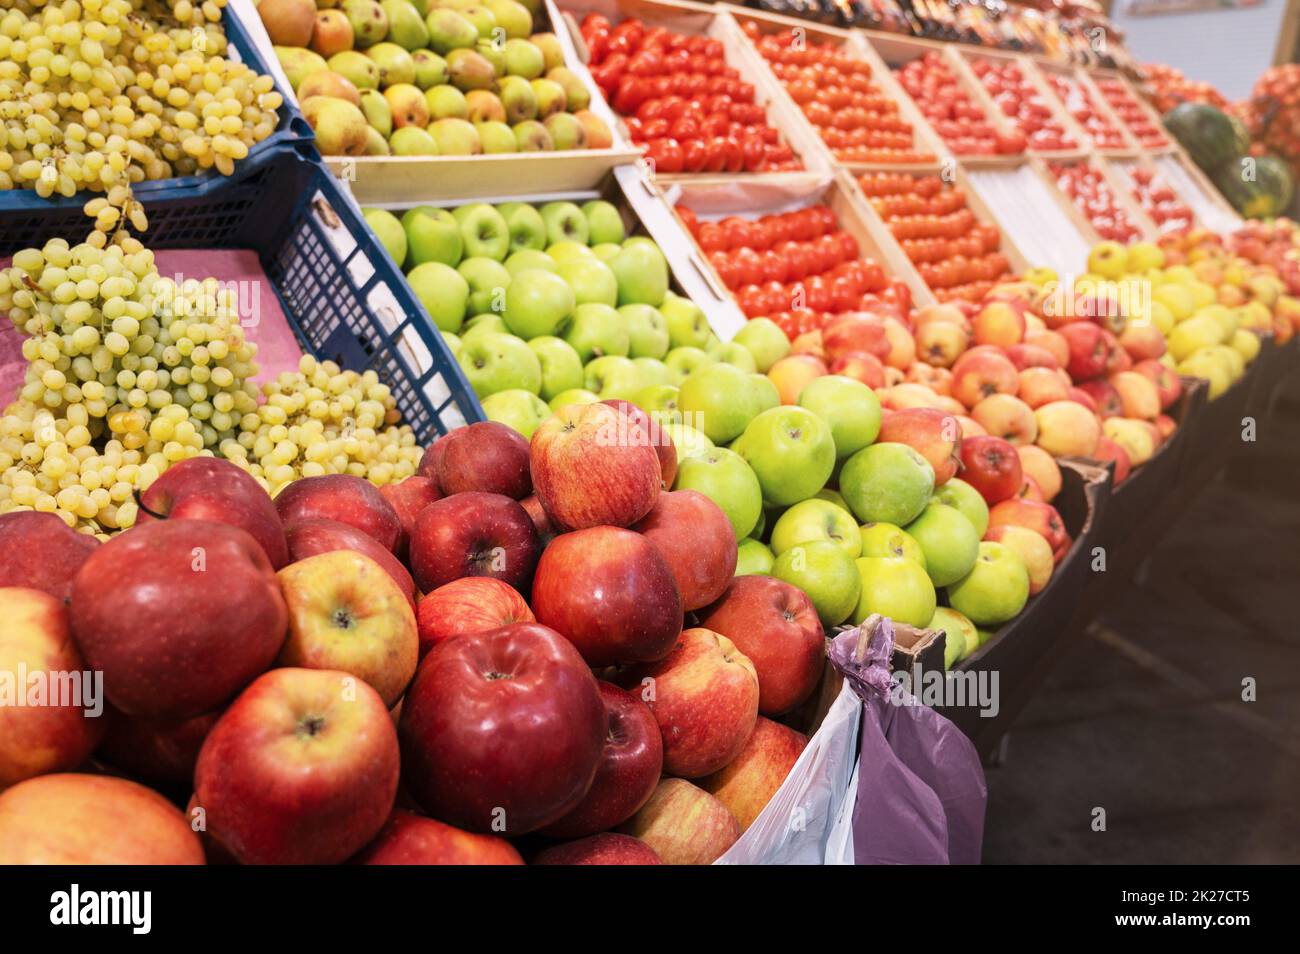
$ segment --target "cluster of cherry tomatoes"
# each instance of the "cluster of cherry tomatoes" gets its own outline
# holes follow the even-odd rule
[[[938,52],[930,51],[896,69],[899,81],[938,134],[955,154],[966,155],[1020,154],[1026,150],[1027,138],[1023,132],[1002,133],[976,103]]]
[[[689,207],[678,206],[676,211],[748,318],[770,317],[791,337],[820,327],[830,315],[864,309],[906,314],[911,299],[905,287],[888,279],[880,263],[862,257],[857,240],[842,228],[830,207],[819,204],[789,212],[762,216],[756,219],[730,215],[717,221],[700,220]]]
[[[886,97],[872,80],[871,64],[842,53],[834,44],[797,41],[792,31],[762,36],[753,21],[744,26],[748,36],[837,159],[846,162],[911,163],[934,161],[934,154],[915,150],[913,126],[899,115],[898,104]]]
[[[1128,130],[1144,148],[1156,148],[1168,144],[1168,139],[1161,129],[1160,124],[1151,117],[1121,80],[1108,77],[1100,77],[1095,80],[1098,88],[1116,114],[1124,123]]]
[[[1120,242],[1126,244],[1139,238],[1140,231],[1118,200],[1101,171],[1084,162],[1070,164],[1054,163],[1049,166],[1058,186],[1075,204],[1090,222],[1101,238]]]
[[[987,58],[974,58],[971,63],[972,69],[1001,112],[1027,137],[1028,149],[1036,151],[1061,151],[1077,148],[1077,143],[1060,121],[1055,118],[1052,107],[1032,84],[1014,61],[997,62]]]
[[[1234,111],[1247,127],[1252,140],[1249,152],[1253,155],[1275,154],[1287,160],[1291,165],[1293,172],[1300,172],[1300,64],[1289,63],[1267,68],[1257,81],[1249,98],[1234,106]]]
[[[1172,65],[1154,64],[1144,64],[1142,68],[1157,111],[1163,114],[1184,102],[1205,103],[1226,111],[1230,107],[1227,100],[1211,83],[1192,80]]]
[[[1137,202],[1162,231],[1173,231],[1190,228],[1194,220],[1193,212],[1155,170],[1144,166],[1132,165],[1125,170],[1132,183],[1132,195]]]
[[[1122,149],[1127,145],[1122,132],[1099,107],[1087,89],[1074,78],[1049,70],[1043,70],[1045,77],[1065,109],[1087,134],[1097,149]]]
[[[780,171],[804,167],[776,129],[768,124],[764,108],[755,102],[755,88],[726,63],[722,42],[706,36],[681,34],[631,18],[613,26],[607,17],[593,13],[582,19],[581,34],[590,51],[591,74],[614,109],[623,116],[632,142],[644,146],[657,173],[703,172]]]
[[[940,300],[979,301],[993,285],[1010,273],[1009,263],[1001,251],[1001,234],[996,225],[979,222],[968,206],[963,189],[944,183],[940,176],[886,172],[875,172],[861,176],[860,186],[922,278]]]

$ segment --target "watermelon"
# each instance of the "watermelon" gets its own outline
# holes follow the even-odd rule
[[[1284,161],[1274,156],[1264,156],[1250,160],[1244,159],[1224,166],[1214,174],[1213,181],[1223,195],[1243,217],[1253,219],[1270,218],[1278,215],[1290,204],[1294,190],[1294,182],[1290,169]],[[1244,165],[1249,161],[1254,166]]]
[[[1238,132],[1229,116],[1221,110],[1207,104],[1185,102],[1166,113],[1163,118],[1164,125],[1200,167],[1208,172],[1213,172],[1233,161],[1241,153]]]

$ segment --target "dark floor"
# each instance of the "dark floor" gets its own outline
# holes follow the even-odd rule
[[[988,768],[989,799],[984,854],[986,863],[1298,863],[1300,855],[1300,399],[1290,394],[1256,445],[1243,449],[1223,479],[1207,486],[1181,520],[1170,528],[1132,584],[1107,606],[1100,620],[1068,650],[1007,737],[1000,766]],[[1245,679],[1254,679],[1257,702],[1242,701]],[[1105,831],[1092,830],[1096,808],[1105,809]]]

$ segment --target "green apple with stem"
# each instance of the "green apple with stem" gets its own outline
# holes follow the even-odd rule
[[[816,541],[829,542],[841,548],[851,560],[861,555],[861,538],[858,525],[849,512],[833,503],[815,497],[797,503],[785,510],[773,525],[770,541],[773,552],[778,556],[795,546]]]
[[[1008,547],[996,542],[982,540],[978,547],[978,555],[973,568],[968,574],[948,587],[949,604],[980,627],[995,627],[1013,618],[1020,613],[1028,599],[1030,586],[1028,572],[1020,556]]]
[[[873,613],[878,613],[900,623],[922,628],[932,617],[936,606],[936,595],[932,582],[921,565],[912,560],[896,557],[861,557],[855,561],[861,584],[859,601],[851,616],[853,623],[860,623]]]
[[[666,298],[659,308],[667,323],[671,347],[675,349],[681,347],[706,348],[711,331],[703,311],[690,300],[680,296],[673,295]]]
[[[623,305],[618,311],[623,318],[629,334],[629,355],[633,358],[644,357],[663,359],[669,351],[670,341],[666,320],[660,312],[651,306],[643,304]]]
[[[846,460],[840,472],[839,489],[856,517],[863,522],[886,522],[904,526],[916,518],[924,508],[934,489],[934,470],[927,460],[910,446],[901,443],[885,442],[864,447]]]
[[[546,335],[556,335],[565,329],[576,305],[572,289],[559,275],[543,270],[527,270],[516,273],[506,290],[503,317],[511,332],[525,339]]]
[[[585,378],[582,362],[576,351],[562,339],[552,336],[541,336],[529,340],[528,345],[538,358],[542,374],[540,396],[547,401],[568,390],[582,388]]]
[[[631,401],[644,385],[640,371],[630,359],[622,355],[605,355],[589,361],[584,370],[585,375],[584,386],[598,394],[602,400],[619,399]]]
[[[533,205],[523,202],[512,201],[498,205],[497,209],[507,224],[510,236],[510,250],[511,254],[527,249],[542,251],[546,245],[546,227],[541,215]]]
[[[765,373],[779,360],[789,354],[791,346],[789,340],[779,326],[765,316],[748,320],[732,340],[749,350],[754,359],[758,371]]]
[[[714,362],[702,349],[687,346],[672,348],[664,357],[665,364],[677,377],[679,383],[685,380],[689,375]]]
[[[489,420],[505,424],[517,431],[526,439],[531,439],[533,433],[544,421],[552,416],[551,408],[536,395],[529,391],[520,389],[512,389],[494,393],[483,399],[482,403],[485,414]]]
[[[520,389],[537,394],[541,387],[541,368],[537,357],[524,341],[512,335],[486,332],[468,336],[463,341],[457,360],[475,393],[481,398],[500,391]]]
[[[673,489],[693,489],[708,497],[723,510],[732,526],[739,542],[755,530],[762,512],[762,494],[757,478],[747,463],[735,452],[725,448],[710,447],[698,453],[687,455],[679,442],[679,466]]]
[[[980,539],[970,521],[956,509],[932,500],[917,518],[905,527],[906,532],[918,543],[925,555],[925,568],[936,588],[946,586],[965,576],[973,567],[977,557]]]
[[[853,558],[847,555],[841,547],[828,541],[811,541],[799,544],[777,555],[769,574],[800,589],[808,596],[817,612],[824,627],[832,627],[846,620],[859,603],[862,582]]]
[[[651,385],[642,389],[633,402],[647,412],[653,419],[662,424],[671,421],[681,422],[682,418],[678,404],[679,389],[675,384],[665,384]]]
[[[894,524],[886,522],[870,522],[860,526],[861,557],[896,557],[914,560],[924,568],[926,564],[925,554],[917,541],[901,528]]]
[[[587,404],[596,403],[602,399],[596,393],[583,388],[573,388],[556,395],[550,400],[549,405],[552,411],[556,411],[560,408],[572,404]]]
[[[844,460],[871,444],[879,434],[881,422],[881,409],[879,400],[870,387],[858,380],[845,376],[831,374],[814,378],[799,393],[798,404],[816,414],[829,424],[835,441],[837,459]]]
[[[747,372],[732,365],[716,362],[704,366],[687,376],[680,386],[678,405],[685,419],[704,432],[714,443],[725,444],[739,437],[756,413],[752,400],[752,392]]]
[[[581,210],[588,223],[588,238],[591,245],[611,244],[621,245],[625,238],[625,225],[617,207],[608,201],[600,200],[591,200],[581,205]]]
[[[410,263],[415,266],[430,262],[439,262],[454,268],[463,258],[464,246],[459,224],[449,211],[425,205],[412,208],[402,216],[401,223],[406,233]]]
[[[708,348],[706,352],[716,361],[732,365],[748,373],[755,373],[757,369],[755,362],[749,351],[742,346],[734,343],[725,343],[719,341]]]
[[[535,269],[550,272],[558,275],[558,266],[552,258],[543,251],[529,248],[524,248],[512,253],[504,262],[504,266],[512,276],[517,275],[522,272]]]
[[[432,261],[417,266],[408,273],[407,279],[414,293],[439,329],[454,332],[460,329],[466,315],[470,286],[456,269],[440,262]]]
[[[766,410],[755,417],[731,447],[749,463],[758,478],[764,499],[768,503],[788,506],[813,496],[824,487],[835,467],[835,445],[829,425],[810,411],[796,406],[783,406]]]
[[[747,575],[771,575],[772,568],[775,562],[775,557],[769,548],[759,540],[751,538],[745,538],[738,545],[736,576]]]
[[[571,321],[563,334],[564,339],[575,349],[584,363],[599,357],[611,355],[627,356],[629,349],[629,336],[622,318],[612,306],[599,303],[578,304],[573,312]]]
[[[500,313],[504,308],[505,292],[511,281],[511,275],[499,261],[486,257],[470,257],[461,262],[457,270],[469,286],[468,313],[471,317],[487,313]]]
[[[934,499],[955,509],[968,519],[975,529],[977,536],[982,539],[988,528],[989,508],[982,495],[972,485],[954,476],[934,490]]]
[[[564,241],[574,242],[585,247],[589,245],[589,230],[586,218],[578,206],[570,201],[552,201],[541,206],[540,213],[546,226],[548,243],[555,244]]]
[[[587,303],[596,303],[612,307],[617,303],[618,291],[617,282],[609,266],[590,255],[583,258],[560,263],[559,274],[573,289],[576,301],[579,305]]]
[[[500,262],[506,258],[510,244],[509,227],[499,212],[492,206],[486,203],[473,203],[458,207],[452,213],[460,226],[466,256],[487,258]]]

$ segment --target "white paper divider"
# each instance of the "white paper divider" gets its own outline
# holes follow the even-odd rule
[[[1228,211],[1217,201],[1206,193],[1175,155],[1151,157],[1152,162],[1169,185],[1192,209],[1197,218],[1206,227],[1223,235],[1237,230],[1243,224],[1240,216]]]
[[[966,178],[997,217],[997,222],[1019,249],[1026,250],[1036,264],[1049,266],[1062,276],[1081,273],[1085,268],[1089,245],[1077,228],[1062,215],[1047,183],[1027,164],[1015,169],[966,169]]]

